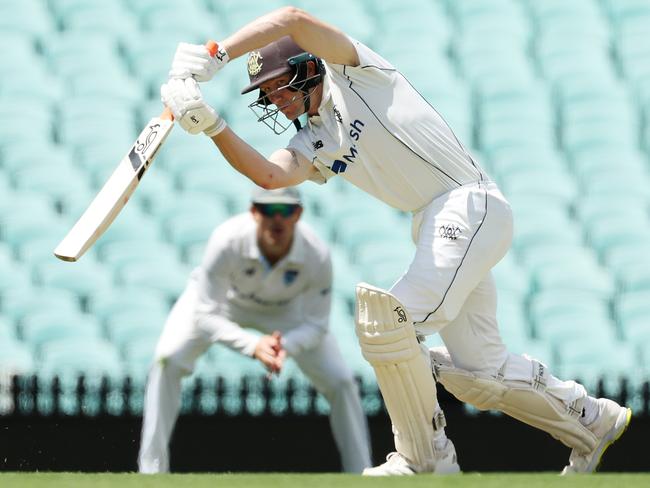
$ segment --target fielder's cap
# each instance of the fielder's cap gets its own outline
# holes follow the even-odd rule
[[[250,84],[241,91],[241,94],[246,94],[258,88],[262,84],[276,77],[292,72],[292,68],[289,64],[288,59],[295,56],[306,52],[294,42],[290,36],[286,36],[258,50],[251,51],[248,56],[247,64],[247,68],[249,76]]]
[[[255,204],[269,204],[278,203],[298,205],[302,204],[300,193],[297,188],[293,187],[280,188],[280,189],[267,190],[259,187],[255,187],[252,193],[251,201]]]

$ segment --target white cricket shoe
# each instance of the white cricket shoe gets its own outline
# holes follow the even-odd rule
[[[402,455],[398,452],[393,452],[388,454],[386,462],[378,466],[364,469],[362,474],[365,476],[406,476],[430,471],[422,469],[410,462]],[[433,473],[442,475],[447,474],[455,474],[460,472],[460,468],[457,462],[455,447],[451,441],[447,440],[445,447],[442,451],[437,451],[438,456]]]
[[[565,475],[579,473],[590,473],[596,470],[605,451],[609,446],[622,436],[631,421],[632,412],[630,408],[622,407],[615,402],[605,398],[598,399],[599,413],[597,418],[587,428],[593,432],[598,438],[599,442],[595,448],[590,452],[586,454],[580,454],[574,448],[570,455],[569,464],[563,470],[561,474]]]

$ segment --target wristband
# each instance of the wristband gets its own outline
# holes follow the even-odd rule
[[[218,117],[214,124],[208,127],[203,131],[207,136],[211,138],[217,135],[223,131],[227,127],[227,123],[222,117]]]

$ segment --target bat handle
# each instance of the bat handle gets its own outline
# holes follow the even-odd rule
[[[213,40],[208,40],[205,46],[209,53],[211,57],[214,57],[218,51],[218,47],[219,47],[217,42]],[[174,117],[172,111],[166,106],[163,111],[159,117],[162,119],[167,120],[174,121]]]
[[[159,117],[160,119],[174,121],[174,117],[172,112],[169,108],[165,106],[163,111],[160,115]]]

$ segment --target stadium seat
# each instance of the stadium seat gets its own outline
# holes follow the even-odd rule
[[[621,294],[617,298],[615,307],[617,318],[624,324],[629,321],[639,318],[643,318],[647,319],[650,315],[650,290],[643,290],[634,292]]]
[[[59,261],[54,259],[50,262],[42,262],[33,269],[35,283],[45,286],[56,287],[72,291],[84,299],[97,294],[112,286],[113,278],[110,270],[103,267],[95,260],[90,256],[84,256],[81,260],[73,265]]]
[[[558,356],[560,364],[558,374],[564,378],[579,379],[589,391],[595,391],[599,380],[604,380],[606,392],[611,395],[616,394],[619,390],[621,378],[627,378],[636,387],[641,377],[641,367],[633,346],[624,342],[614,341],[609,338],[592,335],[584,338],[578,348],[575,343],[558,344]]]
[[[103,323],[110,317],[117,313],[124,313],[132,311],[145,311],[156,315],[167,313],[171,307],[171,302],[167,300],[163,293],[149,289],[144,289],[140,287],[131,287],[121,286],[112,288],[108,291],[91,297],[88,301],[88,311]]]
[[[513,249],[518,253],[525,253],[527,254],[537,247],[553,244],[558,242],[575,247],[581,245],[583,240],[580,227],[578,223],[567,216],[559,217],[563,214],[550,214],[549,212],[548,216],[553,216],[551,220],[544,220],[540,226],[540,222],[521,218],[518,218],[514,223]],[[509,198],[508,193],[505,197]]]
[[[177,263],[165,263],[163,267],[158,263],[140,262],[142,263],[134,263],[121,269],[116,278],[120,284],[130,286],[139,286],[143,288],[155,290],[164,293],[166,298],[170,300],[177,298],[184,288],[190,272],[183,266]]]
[[[0,371],[4,374],[19,374],[26,375],[33,374],[36,370],[34,358],[28,346],[21,341],[13,340],[8,338],[0,340]]]
[[[650,226],[647,220],[641,221],[628,220],[628,216],[613,215],[608,218],[603,218],[591,222],[587,230],[589,243],[598,253],[603,254],[607,253],[610,247],[618,245],[623,241],[636,240],[640,242],[646,242],[650,241]],[[634,225],[625,225],[626,222],[634,222]]]
[[[51,38],[56,31],[56,27],[52,18],[49,14],[45,3],[38,0],[25,0],[18,3],[12,2],[4,2],[0,3],[0,31],[5,32],[13,32],[26,33],[44,38]]]
[[[105,326],[108,339],[117,347],[119,351],[124,351],[126,345],[141,338],[157,339],[161,335],[168,313],[164,310],[155,311],[151,309],[141,308],[140,309],[132,308],[133,309],[119,311],[115,310],[110,316],[106,317]]]
[[[616,272],[616,277],[619,285],[622,290],[628,292],[633,292],[646,290],[650,290],[650,263],[645,260],[636,263],[630,267],[625,267],[619,268]]]
[[[152,241],[142,240],[136,240],[134,241],[114,241],[102,245],[99,255],[100,261],[106,265],[117,271],[134,263],[145,262],[154,263],[156,262],[161,263],[177,262],[179,258],[179,250],[168,243],[156,240]]]
[[[24,244],[34,239],[51,238],[62,238],[67,231],[69,225],[66,220],[57,215],[53,209],[39,214],[31,214],[24,210],[19,211],[13,215],[4,215],[0,216],[0,233],[2,240],[17,250]]]
[[[56,169],[52,171],[44,171],[44,167],[34,166],[26,166],[14,171],[12,178],[16,190],[39,193],[50,196],[53,200],[63,207],[74,207],[75,199],[90,201],[93,195],[92,190],[84,171],[70,162],[59,164],[54,161],[51,167]]]
[[[498,290],[514,296],[521,300],[525,298],[529,291],[530,285],[530,278],[525,268],[518,264],[514,256],[514,253],[510,252],[491,270]]]
[[[94,382],[102,376],[106,376],[116,381],[121,381],[124,369],[118,353],[115,347],[105,340],[89,337],[81,339],[70,339],[53,341],[43,347],[39,364],[39,376],[46,378],[56,376],[62,377],[64,385],[75,385],[78,375],[84,375],[89,382]]]
[[[137,201],[133,200],[122,211],[107,231],[101,236],[96,245],[98,253],[101,255],[103,246],[113,242],[143,241],[148,242],[158,241],[161,237],[161,230],[157,222],[149,216],[143,211],[141,206],[136,205]]]
[[[642,225],[650,223],[647,209],[639,205],[639,199],[632,196],[621,195],[620,199],[615,200],[605,199],[597,195],[591,195],[578,199],[576,212],[578,217],[587,229],[596,226],[595,222],[603,220],[611,222],[624,216],[626,221],[633,222],[637,222]],[[612,171],[616,171],[615,167]]]
[[[564,312],[555,314],[550,317],[538,317],[534,324],[535,338],[547,341],[555,346],[566,343],[574,348],[580,348],[589,349],[591,339],[600,340],[611,343],[617,339],[617,334],[615,324],[608,316],[596,310],[589,312],[567,308]]]
[[[51,311],[55,313],[75,315],[76,313],[81,312],[81,304],[79,298],[74,292],[60,288],[48,287],[34,287],[30,286],[25,288],[10,288],[2,292],[0,309],[2,316],[15,322],[20,322],[26,315],[38,312],[44,312]]]
[[[530,312],[531,320],[535,323],[541,321],[559,319],[568,314],[578,314],[582,313],[588,316],[594,314],[603,317],[608,317],[610,313],[609,309],[610,303],[608,299],[591,294],[582,290],[565,290],[545,289],[538,292],[533,295],[530,300]]]
[[[208,241],[216,226],[222,223],[227,217],[224,212],[220,210],[217,214],[208,214],[198,213],[194,211],[185,214],[179,213],[172,217],[167,218],[164,224],[165,234],[169,242],[186,253],[191,246],[204,244]]]
[[[582,291],[593,295],[598,298],[607,299],[611,298],[616,288],[614,280],[610,274],[603,268],[588,261],[578,262],[572,262],[560,260],[554,265],[550,265],[546,267],[538,269],[533,278],[535,285],[538,290],[546,290],[551,289],[555,290]]]
[[[541,244],[522,251],[519,255],[521,263],[529,273],[534,274],[543,269],[549,267],[561,267],[562,262],[580,263],[590,267],[599,266],[598,261],[598,257],[594,250],[582,244],[568,243],[559,241]]]
[[[61,309],[51,309],[32,312],[25,315],[20,324],[20,334],[23,338],[34,350],[40,354],[42,348],[50,342],[75,339],[80,340],[100,339],[102,334],[99,322],[95,317],[88,314],[76,313],[71,313],[67,310]]]
[[[3,316],[0,316],[0,341],[10,341],[10,340],[14,341],[18,340],[16,329],[14,323],[9,320]]]
[[[120,2],[88,2],[84,0],[57,0],[53,5],[55,13],[59,22],[63,27],[65,31],[71,31],[95,32],[118,35],[122,38],[131,39],[139,27],[136,17],[126,10]]]
[[[31,287],[31,279],[29,269],[20,263],[9,261],[8,262],[0,263],[0,293],[4,293],[9,290],[16,289],[23,292]]]
[[[647,259],[647,251],[650,245],[650,240],[631,241],[633,242],[623,241],[613,244],[607,248],[603,254],[603,258],[606,265],[610,271],[616,274],[620,271],[628,268],[632,268],[643,262]]]

